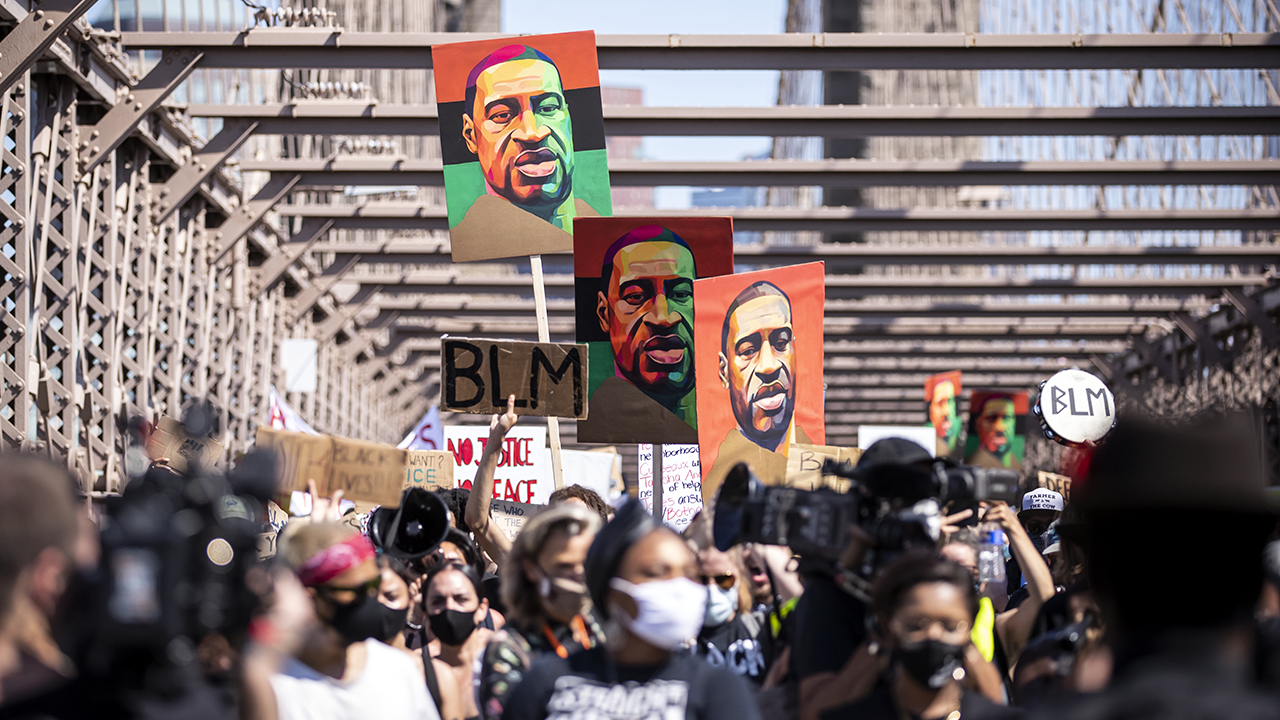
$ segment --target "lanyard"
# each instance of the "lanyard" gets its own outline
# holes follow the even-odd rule
[[[576,615],[569,623],[574,640],[588,650],[592,645],[591,638],[586,628],[585,623],[581,615]],[[548,624],[544,620],[542,628],[544,635],[560,658],[567,659],[569,654],[567,650],[555,636]]]

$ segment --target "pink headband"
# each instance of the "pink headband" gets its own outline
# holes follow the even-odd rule
[[[329,547],[310,558],[297,572],[299,579],[304,586],[313,586],[323,584],[352,568],[375,556],[375,549],[364,535],[357,533],[339,543]]]

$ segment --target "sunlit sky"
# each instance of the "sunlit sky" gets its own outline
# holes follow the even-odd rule
[[[782,32],[786,7],[786,0],[554,0],[502,0],[502,31],[512,33],[542,33],[590,30],[603,34],[761,34]],[[776,104],[778,73],[774,71],[637,71],[602,70],[601,85],[642,88],[647,106],[764,106]],[[769,150],[769,138],[716,138],[654,137],[644,139],[643,152],[647,160],[736,160]],[[678,208],[688,205],[688,190],[681,188],[660,188],[654,200],[659,207]]]

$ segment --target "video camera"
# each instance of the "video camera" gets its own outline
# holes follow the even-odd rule
[[[825,488],[810,491],[780,486],[765,486],[742,462],[731,470],[719,490],[712,529],[716,547],[722,551],[742,542],[789,546],[799,557],[834,561],[840,557],[852,538],[855,526],[871,539],[872,547],[881,554],[894,554],[915,548],[933,547],[939,535],[942,506],[951,501],[1001,500],[1014,503],[1018,490],[1017,472],[956,465],[945,459],[932,460],[927,469],[920,464],[885,464],[863,467],[826,460],[822,473],[842,477],[852,481],[848,494]]]

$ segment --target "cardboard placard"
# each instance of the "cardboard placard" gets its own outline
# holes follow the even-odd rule
[[[167,458],[169,466],[180,473],[187,473],[194,464],[206,469],[211,468],[223,454],[224,446],[216,440],[208,437],[196,438],[188,436],[184,427],[180,422],[164,415],[159,421],[150,438],[148,450],[152,460]]]
[[[540,505],[498,500],[491,500],[490,511],[490,518],[509,539],[513,542],[527,520],[548,509],[546,505]]]
[[[495,474],[493,499],[539,504],[545,504],[554,490],[554,483],[547,441],[547,426],[516,426],[508,432],[500,452]],[[446,447],[453,458],[455,487],[471,489],[490,431],[487,426],[459,426],[451,425],[444,428]]]
[[[454,462],[451,453],[441,450],[407,450],[403,488],[421,487],[429,491],[440,489],[452,489],[454,485]]]
[[[346,498],[392,506],[398,506],[405,477],[406,451],[386,445],[343,438],[332,438],[333,458],[327,493],[343,490]]]
[[[506,412],[507,396],[515,394],[516,414],[584,419],[587,414],[586,391],[588,372],[588,354],[586,345],[447,337],[442,340],[442,363],[444,379],[442,386],[442,407],[450,411],[483,414]]]
[[[662,446],[663,503],[661,521],[678,532],[683,532],[703,508],[703,489],[698,444],[666,444]],[[639,444],[638,469],[639,497],[652,515],[653,509],[653,444]]]
[[[256,436],[256,448],[269,449],[276,454],[279,471],[279,483],[278,495],[287,497],[293,491],[306,492],[308,479],[316,481],[318,493],[327,494],[333,458],[333,441],[331,437],[263,428],[258,428]]]
[[[826,487],[842,492],[847,492],[851,483],[850,480],[834,476],[824,476],[822,470],[825,460],[830,459],[837,462],[847,461],[856,463],[862,451],[856,448],[846,448],[834,446],[794,444],[789,449],[786,479],[787,486],[808,490],[815,490],[822,487]]]
[[[1070,502],[1070,493],[1072,480],[1069,476],[1042,471],[1038,471],[1037,476],[1037,483],[1038,487],[1043,488],[1060,493],[1063,497],[1064,503]]]

